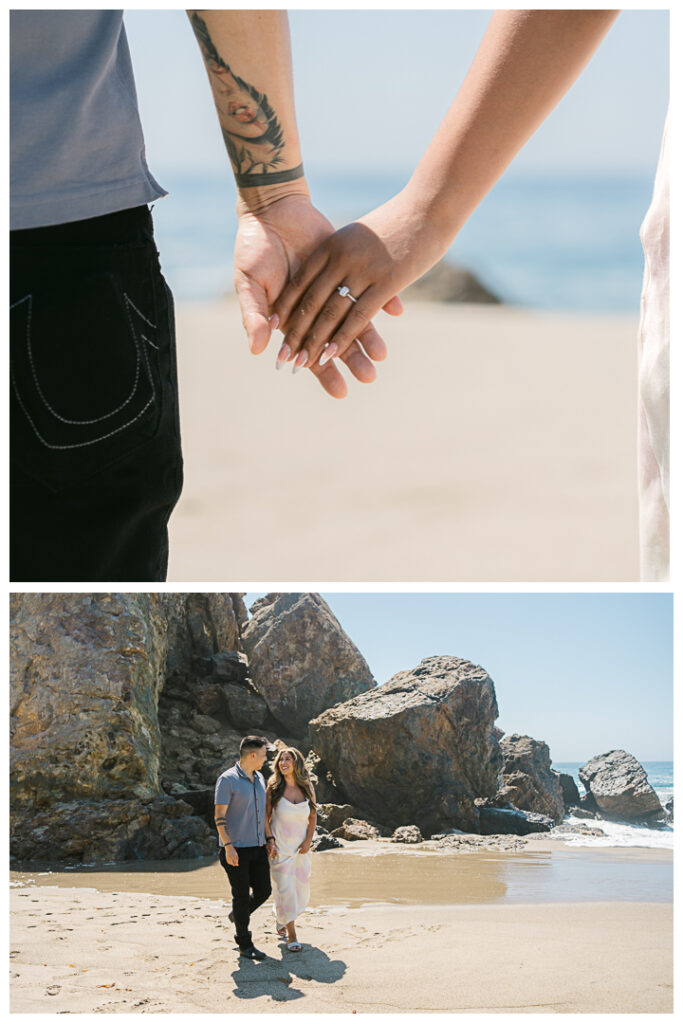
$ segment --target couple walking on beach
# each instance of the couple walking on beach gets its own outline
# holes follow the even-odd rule
[[[22,11],[11,11],[11,350],[11,580],[16,581],[164,581],[168,557],[167,521],[181,493],[183,475],[178,409],[172,298],[161,275],[148,204],[166,193],[148,170],[122,11]],[[370,320],[381,309],[396,316],[402,309],[398,293],[442,258],[467,219],[582,71],[617,16],[617,10],[499,10],[494,15],[462,86],[406,187],[379,207],[337,232],[310,200],[296,124],[287,20],[284,11],[201,10],[188,13],[204,61],[238,192],[238,228],[234,257],[235,283],[251,351],[262,353],[277,327],[283,334],[276,365],[310,370],[329,394],[341,398],[347,391],[338,363],[360,381],[371,382],[387,348]],[[668,180],[664,147],[653,202],[642,231],[646,260],[640,337],[639,436],[642,579],[668,578],[669,487],[668,250]]]
[[[250,929],[250,917],[273,893],[276,929],[280,938],[287,941],[287,949],[293,953],[302,950],[296,931],[296,919],[307,906],[310,890],[311,844],[317,820],[315,795],[302,754],[295,748],[288,747],[278,750],[267,786],[260,771],[267,759],[267,739],[251,735],[241,740],[239,761],[218,778],[215,789],[215,819],[220,845],[219,860],[227,875],[232,894],[232,909],[229,918],[235,927],[235,940],[243,957],[255,960],[265,959],[265,954],[254,946]]]

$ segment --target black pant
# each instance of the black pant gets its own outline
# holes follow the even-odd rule
[[[173,299],[160,270],[149,210],[144,206],[87,220],[11,233],[11,378],[10,411],[11,457],[10,503],[11,525],[10,575],[11,581],[127,582],[165,581],[168,556],[167,522],[182,488],[182,463],[179,428]]]
[[[235,938],[241,950],[248,947],[252,941],[249,925],[250,915],[267,900],[271,893],[270,870],[266,846],[236,848],[240,863],[236,867],[228,864],[224,849],[220,848],[219,859],[227,874],[232,893],[233,901],[232,905],[235,925]]]

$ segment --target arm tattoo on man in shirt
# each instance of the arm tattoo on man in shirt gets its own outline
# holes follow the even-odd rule
[[[204,19],[194,10],[190,19],[210,77],[224,140],[239,187],[260,186],[291,181],[303,176],[303,165],[278,172],[277,168],[285,162],[282,153],[285,144],[281,125],[265,94],[236,75],[219,54]]]

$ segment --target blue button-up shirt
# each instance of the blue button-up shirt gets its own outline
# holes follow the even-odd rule
[[[265,821],[266,791],[264,779],[260,772],[254,771],[252,782],[237,761],[233,767],[225,771],[217,780],[215,788],[215,804],[227,804],[226,819],[226,829],[234,847],[251,847],[265,845]],[[224,845],[219,835],[219,847]]]

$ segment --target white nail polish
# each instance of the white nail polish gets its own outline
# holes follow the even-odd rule
[[[282,345],[279,351],[276,362],[276,369],[278,370],[282,368],[285,364],[289,358],[291,351],[290,347],[285,341]]]
[[[320,367],[324,365],[335,356],[338,350],[337,343],[327,344],[320,357],[319,362]]]

